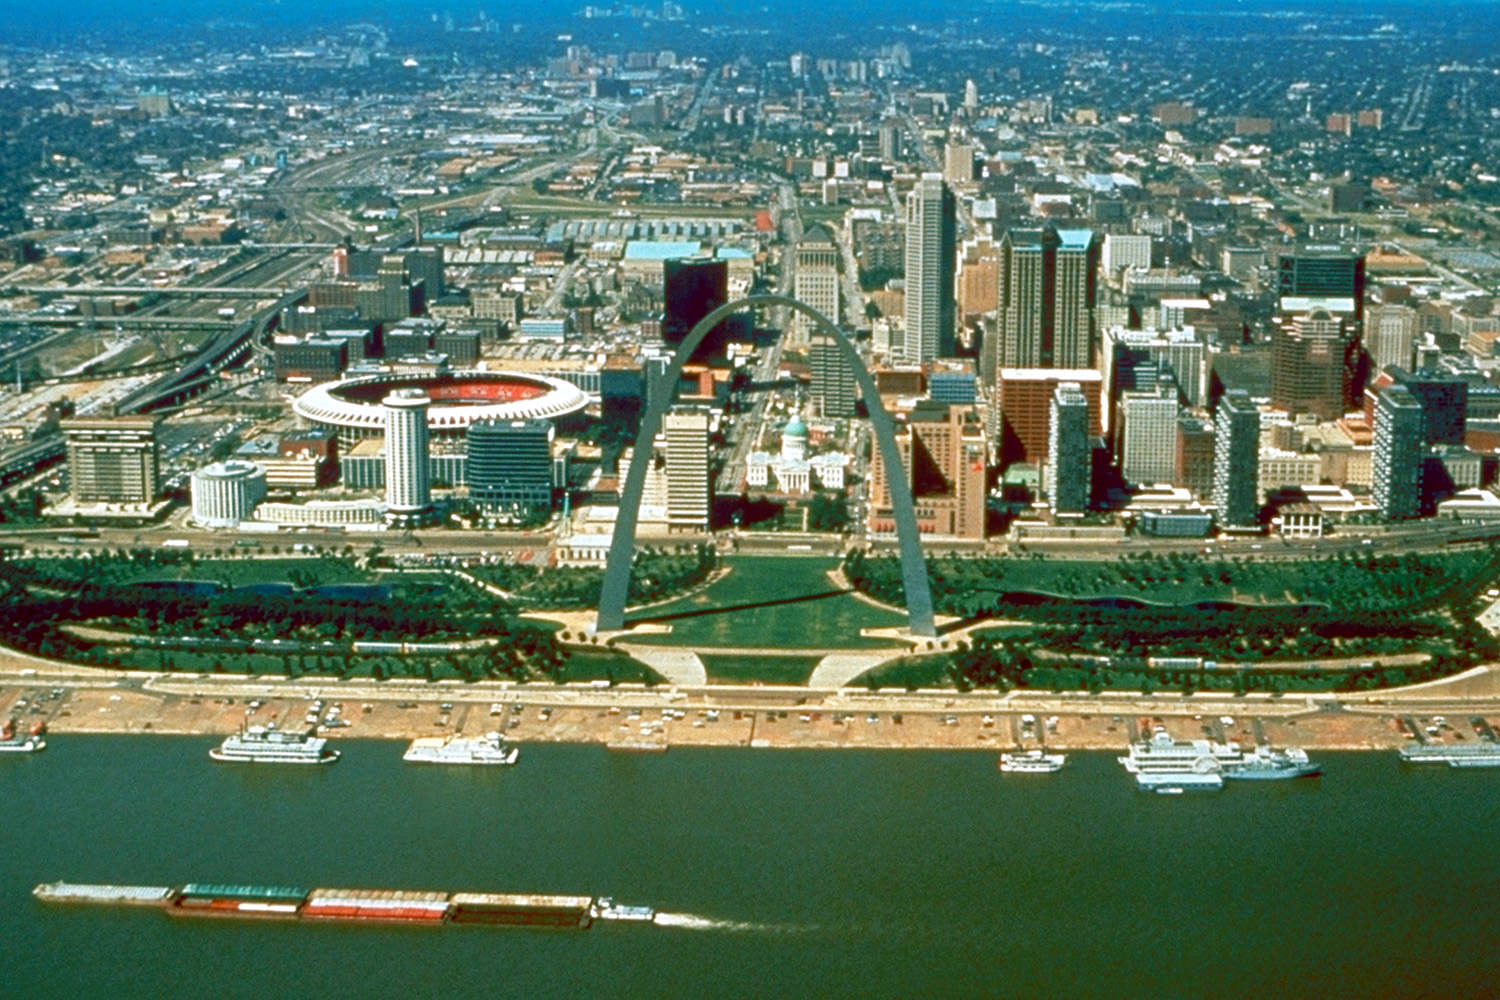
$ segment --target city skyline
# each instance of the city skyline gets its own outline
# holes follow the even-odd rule
[[[353,996],[425,997],[484,982],[536,997],[1148,995],[1484,995],[1498,972],[1483,874],[1500,863],[1483,812],[1500,743],[1500,3],[996,1],[992,5],[602,2],[401,6],[171,0],[18,10],[0,31],[0,760],[18,820],[0,866],[14,912],[0,951],[12,987],[25,996],[257,996],[306,984]],[[1184,936],[1212,909],[1237,926],[1208,950]],[[1391,900],[1441,900],[1417,936]],[[1380,823],[1392,800],[1423,820]]]

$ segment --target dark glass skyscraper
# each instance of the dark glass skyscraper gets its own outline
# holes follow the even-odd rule
[[[678,259],[664,261],[664,297],[665,309],[662,327],[663,339],[670,345],[679,345],[696,324],[710,312],[728,301],[728,269],[726,261],[706,259]],[[704,361],[724,355],[728,339],[728,323],[719,323],[693,353],[693,361]]]
[[[1421,401],[1403,385],[1393,385],[1383,390],[1378,398],[1375,415],[1372,494],[1380,515],[1391,521],[1419,516],[1422,507],[1423,435],[1423,409]]]
[[[1387,372],[1397,385],[1404,386],[1421,405],[1423,412],[1423,439],[1425,444],[1464,444],[1465,436],[1468,384],[1461,377],[1429,371],[1411,372],[1401,367],[1391,367]]]
[[[1260,414],[1244,391],[1231,390],[1220,399],[1215,417],[1216,424],[1213,481],[1213,498],[1221,527],[1230,528],[1252,527],[1258,523],[1260,503],[1257,460],[1259,450]]]
[[[1365,281],[1365,257],[1351,250],[1334,246],[1309,246],[1292,253],[1283,254],[1278,260],[1278,291],[1281,298],[1352,299],[1355,322],[1362,322]]]
[[[550,507],[552,498],[552,423],[542,419],[483,421],[472,424],[466,432],[467,474],[470,496],[474,503],[486,512],[519,514]]]

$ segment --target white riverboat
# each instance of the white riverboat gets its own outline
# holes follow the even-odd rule
[[[1173,793],[1171,789],[1192,790],[1219,790],[1226,780],[1279,780],[1318,775],[1319,769],[1301,748],[1274,749],[1260,746],[1246,752],[1235,742],[1221,743],[1204,739],[1176,740],[1163,729],[1158,728],[1149,739],[1132,743],[1126,755],[1117,759],[1144,790]]]
[[[14,720],[7,720],[0,728],[0,752],[9,753],[30,753],[45,749],[46,743],[42,736],[42,725],[39,723],[23,734]]]
[[[402,757],[406,762],[459,765],[512,765],[516,763],[519,752],[518,748],[505,745],[501,732],[492,731],[482,737],[470,738],[455,736],[418,738],[412,742]]]
[[[1500,767],[1500,744],[1485,742],[1455,744],[1431,743],[1412,743],[1400,749],[1401,759],[1407,763],[1441,763],[1453,768]]]
[[[1066,763],[1066,754],[1048,753],[1039,749],[1001,753],[999,769],[1002,773],[1032,774],[1047,773],[1054,773],[1062,769]]]
[[[269,726],[251,726],[228,737],[217,747],[209,751],[215,761],[230,762],[295,764],[331,764],[339,759],[339,751],[328,748],[326,739],[314,735],[309,731],[280,730]]]

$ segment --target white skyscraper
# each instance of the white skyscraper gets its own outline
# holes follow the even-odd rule
[[[1129,483],[1147,485],[1171,482],[1175,476],[1176,442],[1178,408],[1176,387],[1172,386],[1152,392],[1127,392],[1122,394],[1123,443],[1121,466],[1122,477]]]
[[[967,184],[975,179],[974,164],[975,147],[967,142],[951,140],[946,144],[944,151],[944,161],[943,180],[954,185]]]
[[[905,327],[901,359],[907,364],[917,364],[953,354],[955,327],[956,211],[954,196],[939,173],[924,173],[908,196],[906,210],[905,277]]]
[[[706,530],[709,524],[711,486],[709,476],[709,414],[701,410],[673,410],[665,415],[667,499],[667,515],[669,528],[698,531]]]
[[[1408,368],[1412,366],[1416,338],[1417,318],[1415,308],[1400,304],[1381,304],[1370,308],[1366,313],[1364,343],[1374,365],[1380,368],[1399,367]]]
[[[796,266],[794,276],[794,297],[816,310],[836,324],[840,323],[839,250],[823,226],[813,226],[806,233],[796,249]],[[813,321],[801,313],[795,313],[793,319],[791,344],[803,348],[808,345],[813,327]]]
[[[430,398],[420,389],[397,389],[383,400],[385,416],[386,498],[391,517],[400,520],[415,519],[430,506],[430,483],[427,414]]]
[[[1119,272],[1132,268],[1145,270],[1150,268],[1152,243],[1150,235],[1117,234],[1111,233],[1104,236],[1101,260],[1101,266],[1106,278],[1110,280],[1118,280]]]

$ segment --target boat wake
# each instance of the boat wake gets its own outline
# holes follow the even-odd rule
[[[758,934],[790,934],[807,932],[816,929],[808,926],[727,920],[686,913],[657,912],[654,917],[654,923],[659,926],[678,928],[687,930]]]

